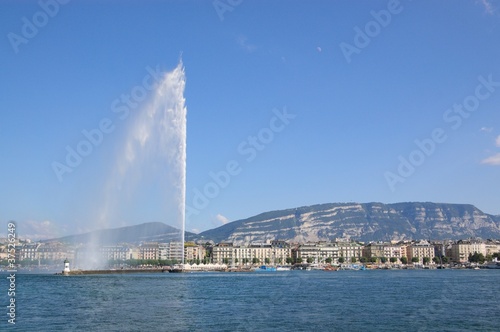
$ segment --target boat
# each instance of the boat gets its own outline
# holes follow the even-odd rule
[[[483,268],[490,269],[500,269],[500,262],[491,262],[485,265],[483,265]]]
[[[255,269],[256,272],[276,272],[277,270],[277,268],[272,266],[269,266],[263,265]]]
[[[276,269],[276,271],[290,271],[291,269],[291,267],[289,266],[277,266]]]
[[[310,270],[324,270],[324,266],[317,264],[311,264],[310,266]]]
[[[323,270],[324,271],[338,271],[339,268],[331,265],[327,265]]]
[[[366,270],[366,267],[364,265],[354,264],[342,264],[339,269],[342,270]]]

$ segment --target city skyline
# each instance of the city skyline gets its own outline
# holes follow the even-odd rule
[[[174,71],[181,57],[186,77],[185,99],[187,110],[187,231],[199,232],[267,211],[331,202],[379,202],[388,203],[414,201],[472,204],[487,214],[499,215],[498,171],[500,164],[500,72],[498,68],[500,27],[497,1],[462,1],[453,6],[448,3],[397,1],[359,1],[355,7],[346,2],[284,3],[207,1],[128,3],[122,6],[98,1],[89,3],[47,1],[5,2],[0,17],[0,30],[4,36],[0,53],[3,57],[0,140],[3,161],[0,165],[0,218],[18,221],[20,231],[55,237],[99,229],[103,226],[90,217],[114,163],[117,152],[135,118],[151,98],[151,90],[161,73]],[[112,228],[156,221],[167,223],[157,197],[161,188],[150,184],[137,190],[140,198],[135,206],[119,206],[124,217],[105,225]],[[90,151],[69,166],[69,151],[77,151],[81,141],[91,142]],[[60,175],[54,170],[54,162],[68,165],[72,171]]]

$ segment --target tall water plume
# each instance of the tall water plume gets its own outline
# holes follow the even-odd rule
[[[99,223],[98,228],[125,226],[146,222],[161,221],[180,230],[177,239],[184,246],[186,179],[186,119],[187,111],[184,98],[185,74],[183,65],[181,60],[175,69],[164,74],[151,93],[150,100],[142,106],[130,111],[130,116],[125,121],[129,126],[119,144],[113,168],[106,180],[96,219]],[[184,262],[184,250],[182,250],[182,262]]]

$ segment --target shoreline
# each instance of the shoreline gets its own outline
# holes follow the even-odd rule
[[[330,272],[347,271],[386,270],[468,270],[489,270],[500,269],[500,264],[494,267],[486,265],[483,266],[479,265],[475,266],[471,265],[451,266],[444,265],[426,266],[389,266],[365,265],[361,268],[353,268],[348,265],[335,267],[330,266],[311,268],[292,267],[288,270],[280,271],[273,270],[269,271],[262,271],[254,267],[247,268],[233,267],[229,267],[214,269],[199,267],[195,269],[182,267],[171,267],[152,269],[111,269],[89,270],[81,270],[63,271],[55,273],[55,275],[71,276],[84,275],[128,274],[139,273],[184,273],[207,272],[230,272],[235,273],[239,272],[246,273],[250,272],[261,273],[276,273],[292,271],[319,271]]]

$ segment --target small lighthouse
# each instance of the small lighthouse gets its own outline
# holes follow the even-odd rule
[[[66,258],[64,261],[64,267],[63,274],[68,274],[70,271],[69,262]]]

